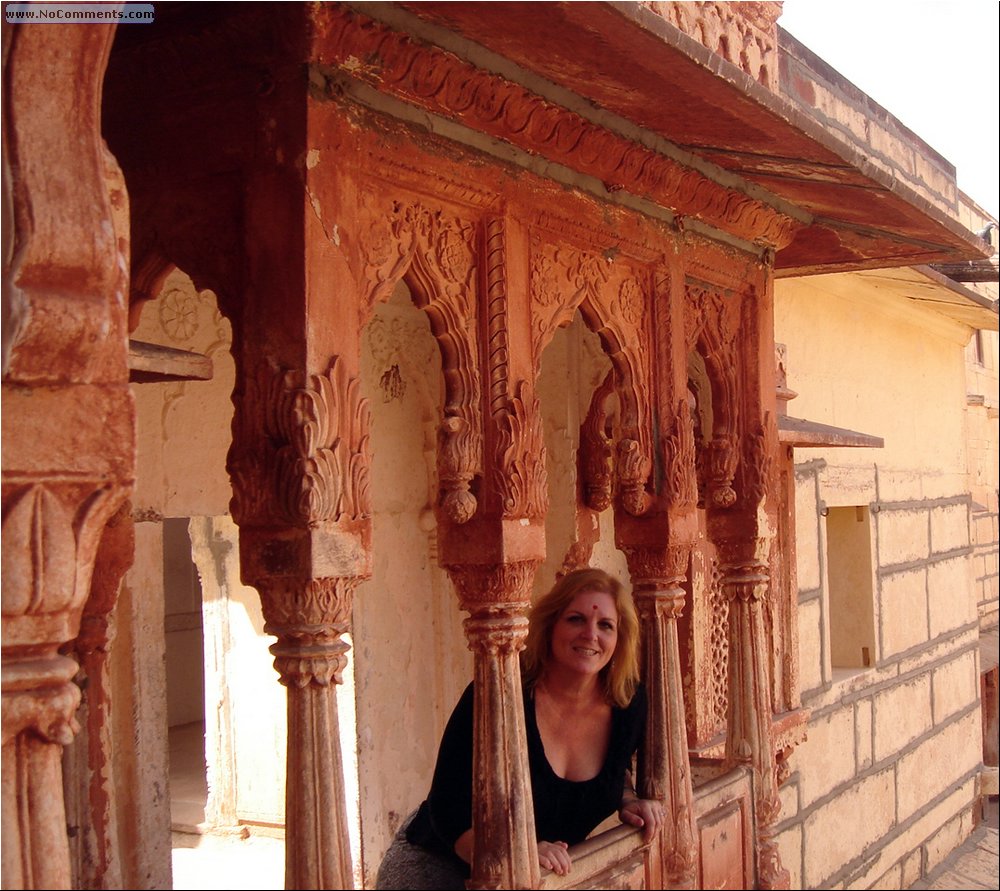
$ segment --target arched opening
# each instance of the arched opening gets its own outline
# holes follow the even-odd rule
[[[136,534],[135,562],[124,581],[117,625],[132,645],[116,662],[116,718],[125,739],[134,735],[125,726],[140,708],[145,741],[139,757],[166,756],[169,764],[169,801],[175,888],[205,887],[204,853],[223,859],[231,888],[246,880],[283,882],[284,771],[285,767],[285,690],[277,683],[257,591],[240,582],[238,530],[229,513],[231,490],[225,460],[230,445],[235,369],[231,353],[232,331],[211,290],[199,291],[185,273],[175,269],[165,278],[156,295],[142,306],[132,341],[210,358],[213,370],[209,380],[184,379],[183,374],[135,375],[141,382],[133,383],[138,431],[137,478],[133,502]],[[220,842],[251,837],[255,845],[219,849]]]
[[[356,693],[356,780],[359,791],[355,813],[360,825],[360,863],[356,855],[354,867],[365,887],[374,887],[379,864],[401,823],[425,796],[434,767],[438,744],[451,709],[472,676],[472,660],[462,627],[462,616],[447,573],[439,566],[435,504],[438,497],[437,440],[444,402],[441,352],[426,313],[415,307],[410,286],[399,281],[389,299],[376,306],[362,336],[361,380],[371,417],[372,577],[356,588],[353,611],[354,647],[348,672],[353,674]],[[345,773],[353,770],[345,758]]]
[[[596,392],[601,391],[601,434],[613,438],[617,411],[617,398],[610,387],[603,386],[612,372],[612,363],[603,348],[599,337],[589,329],[578,311],[568,325],[558,328],[542,354],[537,389],[543,421],[549,498],[549,507],[546,517],[546,560],[535,575],[535,595],[550,588],[560,573],[579,565],[599,566],[629,584],[629,575],[624,555],[614,546],[613,509],[609,501],[598,511],[586,505],[587,472],[581,473],[581,429],[591,414]]]

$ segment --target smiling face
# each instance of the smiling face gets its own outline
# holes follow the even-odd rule
[[[594,591],[582,591],[573,598],[560,614],[552,628],[550,643],[553,665],[573,671],[596,675],[609,663],[614,653],[618,637],[618,615],[613,596],[609,593]]]

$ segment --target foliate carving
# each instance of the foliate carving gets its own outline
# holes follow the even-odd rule
[[[310,685],[327,686],[341,682],[350,646],[340,638],[349,628],[354,590],[360,580],[356,578],[278,579],[272,577],[259,580],[256,585],[260,591],[266,631],[279,639],[270,649],[282,685],[300,688]]]
[[[774,465],[774,457],[778,446],[776,425],[769,411],[758,430],[746,437],[743,457],[741,461],[741,494],[747,508],[753,508],[761,503],[772,487],[771,479]]]
[[[367,400],[360,395],[360,382],[356,377],[348,378],[344,363],[335,358],[326,374],[308,375],[296,370],[279,372],[272,377],[265,409],[265,431],[274,453],[275,509],[280,518],[295,525],[315,525],[324,521],[368,518],[371,513],[369,490],[369,420]]]
[[[518,386],[517,394],[510,400],[507,408],[500,412],[497,418],[498,427],[497,454],[499,475],[498,482],[504,519],[519,518],[539,519],[544,518],[548,505],[545,446],[538,398],[533,398],[529,404],[525,402],[526,383],[522,381]]]
[[[71,608],[84,600],[89,590],[90,570],[104,523],[126,494],[124,488],[115,492],[109,484],[99,481],[69,484],[27,484],[5,494],[6,510],[2,521],[3,613],[5,620],[18,616],[57,613]]]
[[[696,217],[749,240],[780,248],[790,242],[797,224],[794,219],[734,188],[718,184],[696,171],[635,141],[629,140],[516,84],[478,68],[445,51],[427,45],[347,8],[329,5],[323,8],[328,18],[325,58],[344,75],[365,81],[380,90],[504,140],[534,154],[544,156],[690,216]],[[315,69],[315,81],[328,77],[331,91],[337,88],[329,70]]]
[[[693,506],[698,500],[694,423],[687,400],[682,398],[677,405],[672,432],[663,440],[663,448],[666,483],[665,490],[669,502],[677,506]]]
[[[635,439],[623,438],[618,444],[617,466],[622,505],[628,513],[637,516],[646,513],[653,499],[644,487],[649,477],[652,469],[652,462],[647,452]]]
[[[613,453],[611,440],[606,434],[607,413],[605,407],[606,401],[614,389],[614,373],[612,369],[594,391],[586,418],[581,426],[579,452],[579,471],[583,489],[583,500],[587,507],[599,512],[610,506],[612,500],[613,478],[612,463]]]
[[[647,548],[625,547],[624,550],[633,584],[637,607],[641,615],[649,619],[665,616],[676,619],[682,615],[685,599],[685,592],[682,585],[687,576],[692,546],[686,542],[659,548]]]
[[[726,434],[715,438],[704,449],[703,455],[705,464],[704,477],[707,494],[706,501],[708,506],[716,508],[730,508],[736,503],[736,493],[732,485],[739,459],[734,436]]]
[[[462,608],[475,615],[494,610],[508,610],[529,606],[531,599],[531,589],[538,561],[519,561],[508,563],[482,565],[470,564],[450,564],[445,567],[455,587]]]
[[[638,281],[634,278],[627,278],[621,284],[617,296],[615,307],[620,316],[628,323],[633,326],[637,325],[642,318],[644,301],[642,289]]]

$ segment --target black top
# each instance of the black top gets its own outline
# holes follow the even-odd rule
[[[612,727],[606,758],[600,772],[593,778],[579,782],[563,779],[555,774],[548,762],[537,726],[533,698],[528,691],[523,692],[528,754],[537,840],[563,841],[570,845],[580,843],[605,819],[619,809],[623,793],[625,776],[644,733],[647,709],[644,689],[640,686],[627,708],[612,707]],[[443,735],[430,791],[406,831],[407,841],[456,858],[453,844],[472,825],[473,686],[470,682],[453,711]]]

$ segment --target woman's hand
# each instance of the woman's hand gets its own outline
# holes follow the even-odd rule
[[[561,876],[567,875],[571,869],[571,858],[568,852],[568,844],[561,841],[556,842],[538,841],[538,847],[539,865]]]
[[[660,801],[651,799],[641,799],[636,797],[628,800],[623,803],[619,811],[619,816],[622,822],[643,829],[643,841],[648,844],[661,829],[665,818],[663,805]]]

